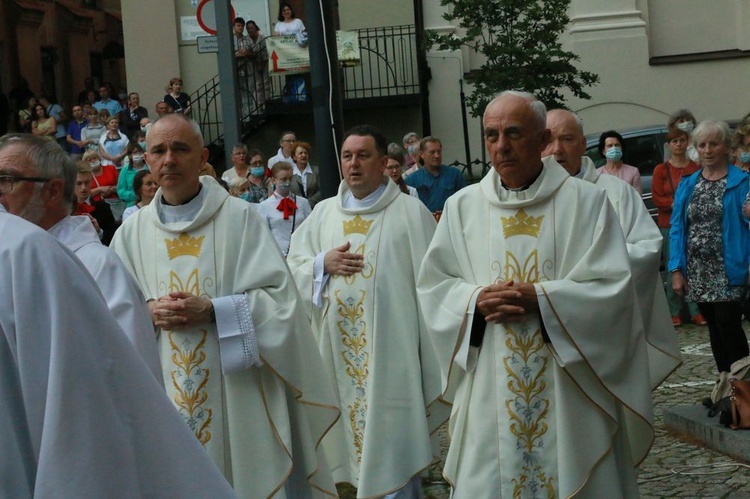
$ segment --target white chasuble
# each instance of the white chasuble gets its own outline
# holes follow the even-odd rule
[[[343,197],[349,193],[343,182],[337,197],[320,202],[293,237],[288,261],[300,290],[310,309],[313,330],[326,367],[336,386],[342,417],[323,442],[336,482],[349,482],[358,487],[358,497],[379,497],[399,489],[434,460],[429,436],[447,417],[447,406],[437,400],[440,392],[440,378],[436,355],[426,334],[416,295],[415,284],[419,266],[435,227],[433,217],[418,200],[401,193],[392,181],[384,179],[384,193],[371,207],[343,208]],[[353,276],[331,275],[322,292],[322,308],[312,306],[314,260],[316,255],[347,243],[351,244],[349,251],[363,255],[365,268]]]
[[[449,199],[423,262],[418,283],[419,299],[442,369],[444,397],[453,403],[450,427],[451,441],[444,472],[456,498],[539,497],[631,497],[638,494],[634,468],[646,455],[653,440],[652,413],[647,353],[623,236],[604,193],[588,183],[573,179],[559,164],[546,158],[538,179],[525,191],[504,190],[494,169],[480,183],[460,191]],[[510,281],[534,283],[540,311],[526,314],[524,323],[486,324],[482,345],[469,346],[477,297],[482,288],[495,282]],[[543,342],[542,326],[550,342]]]
[[[241,497],[310,497],[335,496],[336,490],[320,442],[340,416],[330,382],[326,377],[294,281],[265,223],[250,204],[231,196],[211,177],[201,177],[201,203],[192,221],[164,223],[160,217],[161,191],[150,205],[138,211],[116,232],[112,245],[149,299],[157,299],[177,290],[214,299],[221,337],[216,324],[201,324],[196,327],[160,332],[159,343],[165,387],[173,405]],[[229,369],[227,359],[251,358],[258,353],[262,363]],[[257,352],[249,352],[247,343],[232,341],[251,329],[257,339]]]
[[[219,347],[215,325],[206,324],[196,328],[181,329],[176,331],[162,330],[158,340],[166,391],[180,414],[217,465],[225,472],[224,463],[223,401]],[[184,292],[216,299],[216,276],[214,248],[214,224],[208,223],[195,230],[178,234],[160,231],[154,237],[157,242],[155,258],[161,264],[156,266],[159,297],[174,292]]]
[[[612,175],[600,175],[590,158],[584,157],[582,162],[583,180],[594,183],[598,187],[603,188],[616,213],[625,238],[634,283],[647,343],[652,390],[661,384],[682,362],[677,336],[672,324],[664,287],[659,270],[662,245],[662,236],[639,194],[632,186]]]

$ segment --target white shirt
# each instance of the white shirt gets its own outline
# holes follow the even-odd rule
[[[283,211],[276,209],[279,203],[283,198],[274,191],[273,196],[259,203],[258,208],[258,212],[267,222],[272,234],[284,256],[288,254],[292,232],[297,229],[302,222],[308,217],[312,210],[308,201],[304,197],[291,195],[290,198],[296,203],[297,207],[296,214],[284,220]],[[294,219],[294,227],[291,226]]]

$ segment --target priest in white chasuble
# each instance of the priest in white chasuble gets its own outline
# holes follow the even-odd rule
[[[591,159],[585,156],[586,142],[581,119],[571,111],[555,109],[547,112],[547,127],[551,132],[551,139],[542,156],[550,155],[574,177],[591,183],[603,189],[616,214],[624,235],[639,307],[646,337],[652,390],[662,383],[682,362],[678,340],[673,326],[659,269],[662,245],[662,236],[639,194],[632,186],[612,175],[600,175]]]
[[[0,484],[0,497],[17,499],[36,498],[123,498],[188,497],[235,498],[235,493],[174,410],[163,387],[130,342],[109,309],[96,283],[73,253],[40,228],[4,210],[17,202],[16,190],[33,177],[5,173],[0,180],[0,280]],[[13,163],[4,163],[0,168],[14,167]]]
[[[327,369],[336,386],[342,417],[323,442],[336,482],[349,482],[358,488],[357,497],[421,497],[421,481],[418,474],[430,465],[437,453],[431,450],[430,434],[448,417],[447,405],[438,400],[440,393],[440,375],[436,357],[425,330],[416,295],[416,279],[420,263],[435,229],[434,218],[417,199],[404,194],[384,173],[387,161],[385,136],[374,128],[363,124],[347,132],[342,148],[341,160],[344,177],[337,196],[318,203],[311,215],[293,235],[287,260],[303,298],[308,304],[314,334]]]
[[[539,159],[549,140],[544,105],[528,93],[504,92],[489,104],[484,115],[485,143],[494,167],[481,182],[450,197],[421,268],[418,286],[420,303],[441,364],[445,397],[453,402],[450,427],[451,441],[444,472],[456,498],[530,497],[637,497],[636,467],[649,451],[654,435],[646,344],[622,232],[604,192],[588,183],[575,180],[551,158]]]
[[[118,231],[111,245],[138,281],[150,305],[155,325],[162,329],[158,339],[165,387],[175,406],[197,438],[234,487],[239,497],[304,497],[329,496],[336,493],[320,442],[339,416],[333,392],[325,375],[293,279],[267,226],[247,202],[231,197],[213,178],[198,175],[208,156],[196,124],[178,115],[168,115],[153,124],[147,136],[147,161],[161,185],[152,204],[136,213]]]

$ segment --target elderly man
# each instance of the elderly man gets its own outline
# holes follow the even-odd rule
[[[435,223],[430,214],[417,199],[402,194],[397,185],[384,175],[387,162],[385,137],[372,126],[359,126],[347,132],[341,151],[343,178],[337,197],[322,201],[292,237],[288,262],[303,298],[311,308],[312,327],[330,377],[335,380],[342,417],[323,443],[337,482],[348,482],[358,487],[358,497],[378,497],[398,491],[393,497],[420,497],[421,486],[418,474],[430,464],[432,457],[429,434],[447,417],[440,418],[446,407],[436,401],[440,392],[439,367],[425,331],[415,292],[415,282],[420,262],[434,231]]]
[[[0,183],[4,191],[0,201],[11,214],[17,215],[49,232],[79,258],[97,283],[113,315],[161,384],[161,372],[154,331],[145,299],[137,284],[114,252],[101,243],[98,234],[88,216],[70,216],[76,183],[77,170],[75,162],[58,147],[36,136],[25,134],[12,134],[0,138]]]
[[[3,453],[0,493],[3,497],[237,497],[172,408],[161,387],[148,372],[114,320],[96,286],[78,260],[41,229],[7,212],[0,204],[0,257],[0,356],[0,447]],[[15,176],[16,186],[41,184]],[[0,201],[6,201],[8,181],[3,178]]]
[[[489,103],[484,115],[485,143],[494,168],[483,180],[450,198],[421,268],[418,284],[419,299],[440,361],[446,398],[454,402],[451,420],[451,439],[444,474],[453,487],[454,497],[491,498],[542,495],[560,497],[576,495],[634,497],[638,495],[635,467],[646,455],[654,438],[647,352],[623,235],[604,192],[589,183],[574,180],[553,158],[539,159],[549,140],[544,105],[528,93],[505,92]]]
[[[146,159],[161,187],[151,204],[135,213],[117,232],[111,244],[139,283],[150,304],[154,324],[162,329],[158,340],[167,394],[196,436],[242,497],[269,497],[284,489],[288,497],[306,497],[336,492],[318,444],[339,415],[292,278],[267,227],[249,203],[230,196],[211,176],[198,176],[208,156],[198,125],[179,114],[169,114],[156,121],[148,131]]]
[[[439,139],[428,136],[421,140],[419,146],[423,167],[405,177],[406,184],[417,190],[420,199],[439,220],[439,214],[442,210],[446,199],[467,185],[462,174],[457,168],[442,164],[442,145]]]
[[[624,234],[631,266],[631,271],[648,345],[649,363],[652,388],[656,388],[681,362],[679,346],[672,324],[659,270],[662,241],[661,233],[649,214],[638,192],[627,183],[611,175],[600,175],[591,159],[585,156],[586,144],[582,123],[579,117],[567,110],[555,109],[547,113],[547,127],[551,132],[551,141],[543,152],[544,156],[550,155],[574,177],[590,182],[603,189],[614,209]]]

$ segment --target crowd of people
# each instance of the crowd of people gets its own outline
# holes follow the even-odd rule
[[[121,106],[102,85],[99,100],[74,106],[65,137],[58,137],[58,125],[68,118],[47,99],[30,100],[18,117],[31,124],[26,132],[0,137],[0,211],[16,215],[48,232],[83,263],[79,276],[35,279],[50,307],[57,307],[54,296],[70,292],[74,303],[88,303],[94,286],[101,292],[92,309],[111,331],[91,353],[127,338],[175,417],[153,414],[179,443],[159,454],[202,452],[209,482],[243,497],[313,497],[336,494],[336,483],[354,484],[360,497],[421,498],[421,473],[439,458],[438,429],[450,419],[450,445],[442,470],[456,497],[526,496],[542,490],[561,496],[618,492],[622,496],[637,496],[636,472],[654,437],[651,392],[682,362],[674,327],[681,325],[682,298],[694,323],[706,324],[719,373],[749,353],[741,322],[750,257],[750,119],[731,133],[725,122],[699,122],[686,110],[671,117],[664,162],[654,170],[652,189],[659,215],[655,224],[640,197],[638,171],[622,162],[624,139],[614,130],[601,134],[598,149],[607,162],[598,169],[587,156],[582,120],[569,110],[548,110],[533,95],[508,90],[490,102],[482,119],[492,169],[479,183],[467,186],[461,171],[443,163],[441,139],[409,132],[396,144],[370,125],[355,126],[345,134],[341,148],[342,181],[335,197],[322,199],[318,167],[311,165],[312,146],[290,131],[282,132],[273,158],[238,143],[220,177],[216,174],[178,77],[173,79],[153,123],[133,92]],[[45,324],[14,306],[0,309],[0,333],[10,338],[23,336],[22,325],[36,323],[54,343],[81,319]],[[33,359],[51,373],[40,390],[54,392],[54,371],[86,360],[65,349]],[[20,456],[54,438],[33,426],[13,435]],[[0,212],[0,223],[42,246],[50,246],[39,234]],[[0,241],[0,254],[34,259],[25,241]],[[104,474],[73,475],[100,491],[105,477],[116,474],[103,459]],[[81,390],[82,408],[106,402],[113,394]],[[28,374],[19,358],[20,371],[3,382],[23,394]],[[18,458],[28,477],[46,472],[37,458]],[[128,455],[122,473],[141,468],[143,447]],[[8,301],[22,295],[15,278],[9,278]],[[666,291],[659,271],[662,253],[670,280]],[[60,269],[71,269],[70,257],[59,250]],[[42,408],[33,425],[56,417]],[[149,411],[128,424],[149,425]],[[106,454],[106,437],[91,446]],[[175,470],[156,489],[170,486]],[[103,369],[92,358],[89,370]]]

